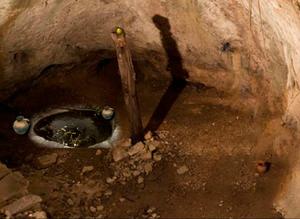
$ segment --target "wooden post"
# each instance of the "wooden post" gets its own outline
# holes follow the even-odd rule
[[[132,138],[133,142],[136,142],[143,139],[143,129],[139,107],[138,100],[136,92],[136,73],[135,73],[132,61],[131,54],[126,41],[126,35],[124,30],[120,27],[116,27],[113,31],[111,35],[115,45],[116,49],[117,57],[122,84],[123,91],[125,102],[129,116],[130,121]]]

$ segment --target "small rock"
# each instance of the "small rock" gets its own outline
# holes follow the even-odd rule
[[[84,166],[81,172],[81,175],[86,174],[84,173],[91,172],[93,169],[94,171],[94,166]]]
[[[125,149],[121,147],[117,147],[115,148],[114,148],[112,152],[113,160],[116,162],[120,161],[121,160],[122,160],[128,156],[128,154],[125,150]]]
[[[158,162],[159,161],[162,159],[162,155],[157,153],[156,152],[153,156],[154,161]]]
[[[150,215],[152,216],[150,218],[152,219],[156,219],[161,217],[156,213],[154,213]]]
[[[140,184],[144,182],[144,178],[141,176],[139,176],[137,180],[138,184]]]
[[[114,176],[113,178],[109,177],[108,178],[107,176],[106,181],[108,184],[112,184],[115,180]]]
[[[91,206],[90,206],[89,210],[93,213],[95,213],[97,210],[95,207]]]
[[[155,151],[159,145],[159,142],[158,141],[155,141],[147,143],[147,145],[148,147],[151,152]]]
[[[123,140],[120,144],[121,147],[128,148],[131,146],[132,146],[132,142],[130,138]]]
[[[153,163],[146,163],[144,166],[144,170],[147,175],[151,172],[152,172],[153,167],[152,164]]]
[[[104,194],[106,196],[111,196],[112,195],[112,191],[111,190],[107,190]]]
[[[147,211],[148,215],[149,214],[155,213],[153,212],[157,209],[154,207],[150,207]]]
[[[152,137],[153,136],[151,131],[149,131],[145,134],[144,139],[146,140],[150,140]]]
[[[97,156],[101,155],[102,153],[103,152],[99,149],[98,149],[95,154]]]
[[[122,172],[122,175],[127,178],[131,177],[132,172],[131,172],[129,168],[124,168]]]
[[[148,160],[152,159],[152,154],[149,150],[148,152],[143,153],[140,157],[142,160]]]
[[[73,200],[71,198],[67,199],[67,201],[68,205],[73,206],[74,204]]]
[[[32,218],[37,219],[47,219],[47,213],[43,211],[37,211],[32,214],[31,215]]]
[[[121,202],[124,202],[126,199],[122,197],[118,200]]]
[[[97,207],[97,211],[103,211],[104,210],[104,206],[102,205],[98,206]]]
[[[220,201],[218,205],[220,207],[222,207],[224,202],[225,201]]]
[[[56,153],[51,153],[53,154],[49,154],[41,156],[36,159],[36,162],[37,168],[44,169],[42,168],[47,168],[56,163],[58,158],[58,154]]]
[[[177,169],[177,173],[180,175],[181,175],[189,171],[188,167],[185,165],[182,166]]]
[[[142,173],[140,171],[136,170],[134,172],[133,170],[133,174],[132,172],[133,176],[135,176],[135,177],[140,175]]]
[[[139,153],[143,152],[145,148],[145,145],[141,142],[139,142],[133,146],[128,150],[128,154],[131,156],[132,156]]]
[[[39,196],[33,195],[28,195],[18,199],[10,204],[0,209],[1,212],[4,212],[7,217],[10,217],[18,213],[22,212],[31,208],[35,206],[41,202],[42,200]]]

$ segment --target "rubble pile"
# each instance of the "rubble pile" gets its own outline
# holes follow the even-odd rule
[[[152,172],[155,163],[161,161],[162,157],[162,142],[157,139],[153,137],[151,132],[148,132],[145,136],[145,141],[137,143],[132,146],[130,140],[123,141],[115,147],[112,151],[112,157],[114,162],[112,162],[111,166],[113,170],[113,176],[106,179],[107,184],[112,184],[118,182],[122,184],[126,184],[126,182],[132,179],[136,179],[139,184],[143,184],[144,180],[143,176],[148,174]]]

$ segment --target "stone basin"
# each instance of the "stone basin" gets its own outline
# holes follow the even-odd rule
[[[38,145],[38,146],[56,148],[85,148],[106,147],[110,147],[117,138],[119,132],[119,128],[116,124],[116,119],[107,120],[97,115],[95,110],[89,109],[70,108],[66,109],[57,109],[38,115],[33,118],[32,125],[29,135],[30,139]]]

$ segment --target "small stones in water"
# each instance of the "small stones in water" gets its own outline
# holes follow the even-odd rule
[[[185,165],[182,166],[177,169],[177,173],[180,175],[184,174],[189,171],[188,167]]]
[[[70,147],[74,148],[81,147],[88,147],[104,141],[108,139],[112,134],[114,130],[113,129],[111,121],[103,119],[100,112],[98,117],[97,111],[90,109],[71,109],[64,112],[59,112],[45,117],[38,121],[34,128],[36,134],[41,137],[49,141],[49,145],[55,147],[54,142],[59,143],[61,147]],[[44,141],[43,145],[48,145],[48,143]]]
[[[53,153],[51,154],[43,155],[37,158],[36,160],[36,164],[37,168],[41,169],[50,167],[52,165],[56,163],[58,158],[58,154],[57,153]]]
[[[94,166],[84,166],[81,172],[81,175],[83,175],[88,172],[92,172],[90,171],[94,170]]]

